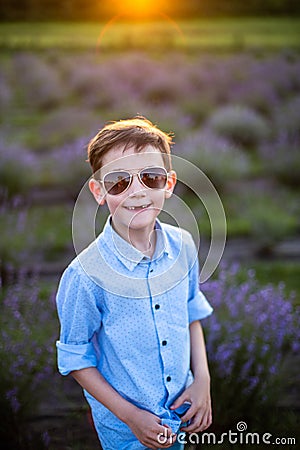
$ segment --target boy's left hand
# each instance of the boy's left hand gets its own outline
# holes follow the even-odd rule
[[[191,433],[204,431],[206,429],[212,424],[212,413],[210,391],[210,384],[209,380],[195,380],[176,400],[171,407],[171,410],[177,409],[180,406],[185,402],[189,402],[191,405],[187,412],[181,417],[181,421],[184,422],[190,421],[189,425],[181,428],[181,430]]]

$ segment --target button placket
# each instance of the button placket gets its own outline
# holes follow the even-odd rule
[[[173,383],[170,383],[172,379],[172,374],[174,370],[174,356],[172,352],[172,347],[169,340],[169,310],[164,308],[167,300],[167,293],[163,293],[158,296],[153,296],[151,300],[153,305],[154,319],[156,330],[160,345],[159,351],[161,356],[163,375],[164,373],[165,386],[168,392],[171,393],[173,388],[172,389]],[[155,277],[148,277],[149,292],[150,290],[151,295],[154,287],[154,291],[157,291],[157,285]]]

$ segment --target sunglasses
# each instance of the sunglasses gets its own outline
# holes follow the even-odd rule
[[[166,185],[168,177],[168,174],[165,168],[161,167],[151,167],[137,171],[139,172],[134,173],[123,170],[108,172],[110,173],[105,174],[103,180],[100,180],[104,187],[106,192],[111,195],[118,195],[124,193],[130,186],[132,182],[134,174],[136,174],[141,184],[147,188],[152,189],[164,189]]]

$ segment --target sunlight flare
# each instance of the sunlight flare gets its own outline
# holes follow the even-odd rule
[[[157,1],[149,0],[123,0],[121,1],[117,0],[113,2],[114,13],[121,14],[133,18],[148,18],[156,14],[160,13],[164,11],[166,6],[166,0],[155,0]]]

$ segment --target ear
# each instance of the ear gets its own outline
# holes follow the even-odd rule
[[[167,182],[165,189],[165,198],[170,198],[172,194],[176,184],[177,178],[176,172],[172,170],[168,173],[168,177]]]
[[[102,188],[101,183],[93,178],[92,177],[89,181],[89,188],[94,197],[96,201],[99,205],[104,205],[106,200],[105,199],[105,195]]]

